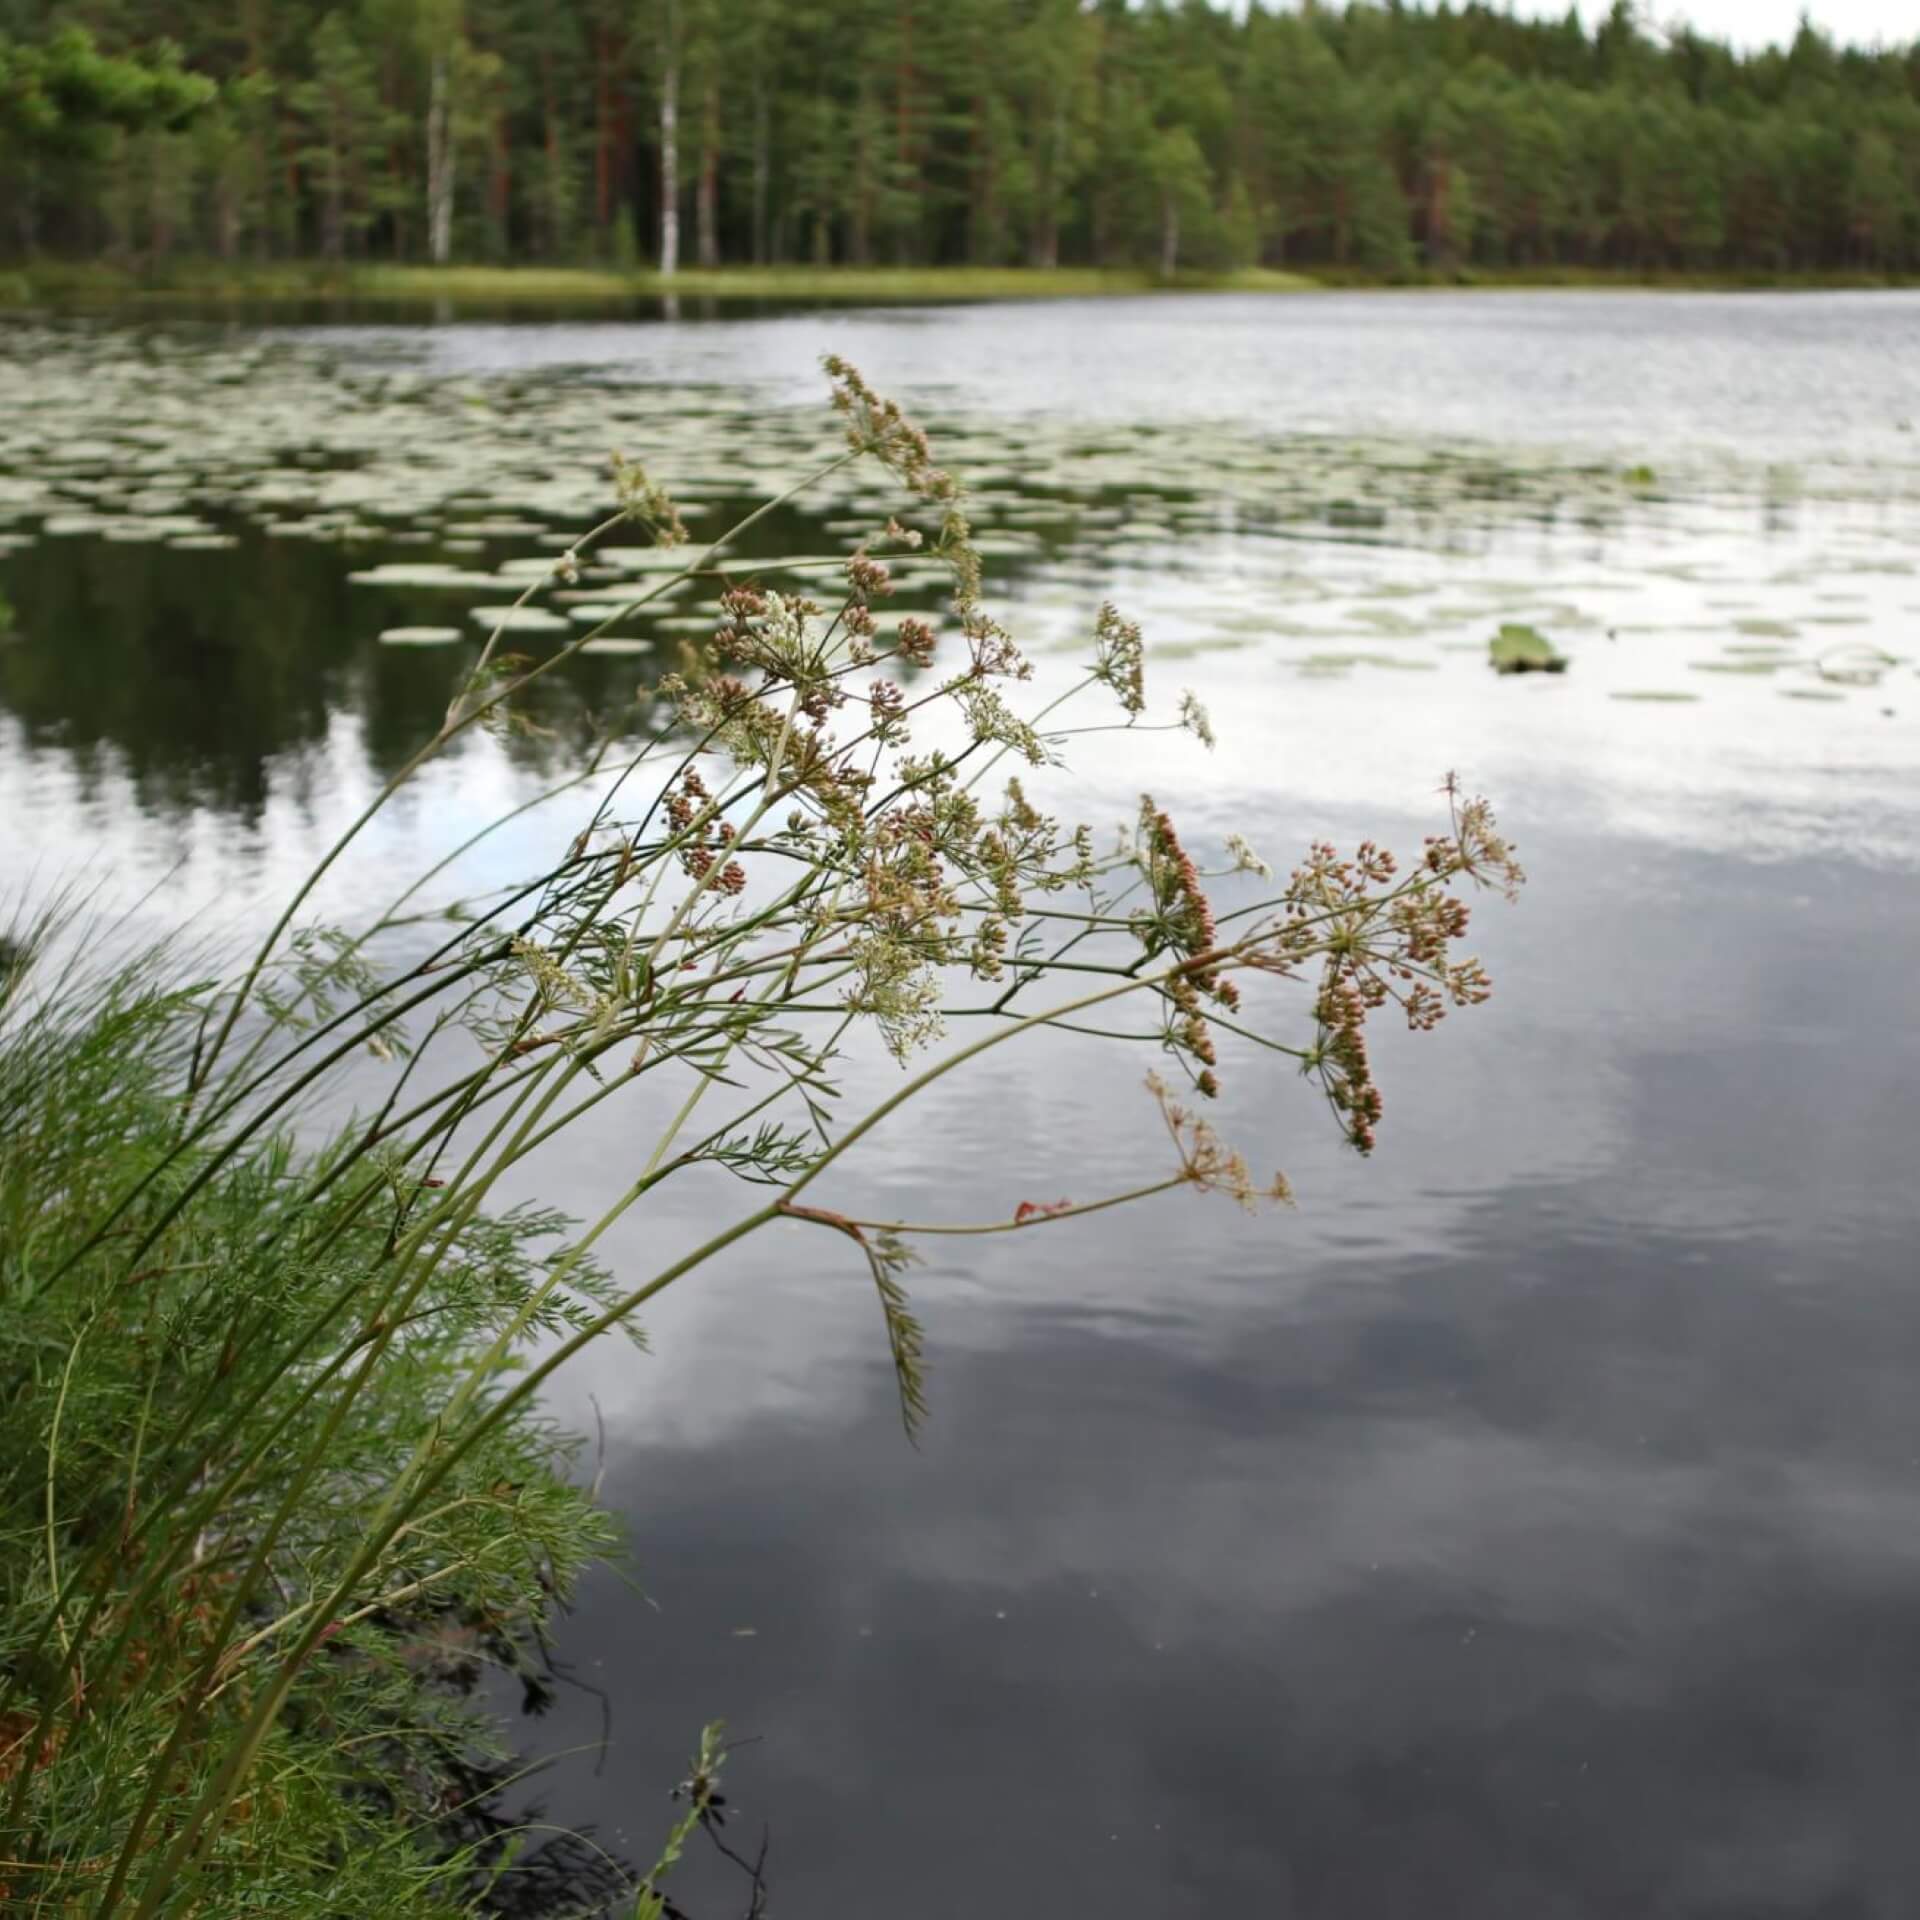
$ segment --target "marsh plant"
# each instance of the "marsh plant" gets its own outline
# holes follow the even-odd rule
[[[1244,843],[1192,848],[1155,797],[1102,835],[1047,810],[1074,733],[1150,726],[1141,632],[1110,606],[1091,617],[1085,671],[1041,705],[1013,637],[988,610],[965,497],[900,410],[829,360],[846,446],[813,480],[854,462],[882,469],[897,505],[807,593],[775,590],[733,548],[757,514],[696,551],[667,492],[639,465],[615,461],[613,512],[522,596],[565,592],[609,534],[638,525],[672,551],[606,625],[689,580],[713,601],[713,630],[541,805],[574,806],[543,869],[474,899],[437,899],[447,862],[358,929],[306,925],[307,898],[391,795],[469,730],[519,725],[526,690],[606,629],[531,661],[487,644],[435,732],[306,880],[248,966],[215,981],[179,953],[103,969],[57,914],[8,945],[0,1046],[0,1513],[0,1879],[18,1912],[456,1914],[502,1905],[554,1860],[547,1836],[477,1819],[508,1764],[474,1680],[491,1665],[541,1685],[542,1628],[584,1567],[616,1547],[571,1440],[542,1412],[545,1383],[592,1341],[638,1337],[647,1304],[768,1226],[793,1223],[827,1237],[873,1296],[909,1436],[932,1410],[910,1269],[922,1237],[1069,1231],[1077,1215],[1187,1192],[1254,1209],[1288,1190],[1220,1137],[1206,1113],[1228,1073],[1298,1073],[1361,1153],[1381,1120],[1366,1036],[1376,1015],[1424,1028],[1487,995],[1485,974],[1457,951],[1474,887],[1512,891],[1520,873],[1485,804],[1449,788],[1436,833],[1404,865],[1379,846],[1314,847],[1281,879]],[[988,1054],[1064,1029],[1152,1056],[1139,1096],[1144,1175],[1125,1190],[1035,1202],[1010,1183],[1004,1210],[986,1219],[891,1220],[849,1208],[838,1176],[924,1092]],[[581,1123],[618,1102],[633,1115],[623,1181],[586,1225],[506,1202]],[[646,1273],[608,1270],[602,1243],[665,1187],[703,1168],[717,1193],[700,1236]],[[598,1903],[624,1881],[623,1911],[672,1911],[659,1881],[711,1804],[712,1734],[680,1823],[651,1874],[578,1851]],[[943,579],[938,621],[889,608],[903,569]],[[317,1117],[344,1076],[363,1087],[372,1053],[379,1094],[344,1126]],[[853,1096],[884,1049],[898,1064],[882,1098]],[[1211,738],[1190,697],[1168,723]]]

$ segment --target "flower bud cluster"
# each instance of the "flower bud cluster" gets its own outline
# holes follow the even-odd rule
[[[748,879],[744,867],[726,855],[736,836],[731,823],[715,818],[710,795],[696,767],[687,768],[677,788],[667,795],[664,811],[679,845],[677,852],[682,868],[695,879],[710,883],[717,892],[735,896],[744,891]]]

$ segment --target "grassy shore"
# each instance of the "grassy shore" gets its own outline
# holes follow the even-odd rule
[[[340,270],[303,262],[254,268],[195,262],[171,266],[161,275],[145,275],[95,264],[38,266],[0,275],[0,300],[68,305],[229,301],[233,303],[327,301],[389,305],[465,304],[478,306],[618,304],[667,296],[768,301],[967,301],[1135,294],[1158,290],[1309,291],[1316,283],[1303,275],[1255,269],[1223,273],[1182,273],[1170,279],[1139,270],[983,268],[734,267],[683,271],[669,279],[653,272],[628,273],[590,268],[459,266],[444,269],[379,265]]]
[[[1361,271],[1315,268],[1314,283],[1319,290],[1367,290],[1390,286],[1412,289],[1655,291],[1683,292],[1884,290],[1920,284],[1914,277],[1858,271],[1782,272],[1756,268],[1701,270],[1662,268],[1647,269],[1551,265],[1464,269],[1443,273],[1422,273],[1389,281]]]
[[[490,309],[610,307],[673,297],[776,303],[956,302],[1136,295],[1152,292],[1296,293],[1377,288],[1519,288],[1716,290],[1873,288],[1912,283],[1866,274],[1777,275],[1760,272],[1655,272],[1567,267],[1501,269],[1388,280],[1356,272],[1317,268],[1310,274],[1259,268],[1215,272],[1185,271],[1170,277],[1139,269],[916,267],[737,267],[685,270],[674,276],[591,268],[373,265],[342,269],[309,262],[244,267],[194,260],[146,274],[96,263],[48,264],[0,272],[0,305],[73,307],[337,304],[348,306]]]

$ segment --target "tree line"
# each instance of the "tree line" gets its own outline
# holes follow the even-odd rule
[[[1845,48],[1805,23],[1790,45],[1746,53],[1688,31],[1656,33],[1623,0],[1589,33],[1578,18],[1523,20],[1485,6],[1230,7],[1196,0],[126,0],[0,0],[0,250],[156,265],[185,252],[218,258],[715,265],[741,263],[1333,267],[1378,275],[1567,266],[1637,270],[1910,271],[1920,267],[1920,39],[1901,49]]]

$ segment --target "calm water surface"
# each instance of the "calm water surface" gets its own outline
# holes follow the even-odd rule
[[[145,912],[237,931],[434,723],[459,651],[380,645],[383,627],[464,617],[493,596],[351,584],[350,571],[420,559],[485,571],[590,518],[607,443],[649,458],[722,524],[741,464],[776,479],[821,441],[814,357],[837,347],[930,413],[1000,536],[1004,603],[1050,681],[1107,593],[1147,621],[1152,685],[1201,693],[1223,737],[1211,759],[1180,735],[1078,744],[1078,810],[1117,821],[1149,786],[1201,841],[1236,831],[1282,862],[1311,837],[1419,839],[1448,767],[1495,796],[1534,877],[1521,906],[1479,910],[1497,998],[1480,1016],[1385,1049],[1386,1125],[1372,1163],[1341,1153],[1302,1087],[1232,1073],[1222,1129],[1294,1179],[1298,1210],[1256,1223],[1195,1199],[1007,1242],[944,1242],[912,1282],[931,1345],[934,1416],[917,1453],[902,1442],[868,1282],[802,1228],[761,1239],[659,1304],[649,1356],[591,1356],[559,1395],[564,1418],[603,1430],[604,1489],[632,1524],[632,1568],[590,1581],[557,1649],[568,1683],[529,1739],[560,1758],[539,1789],[546,1815],[642,1855],[700,1722],[727,1718],[743,1836],[768,1830],[775,1913],[811,1920],[1269,1915],[1331,1920],[1910,1915],[1920,1908],[1920,1278],[1913,1179],[1920,1087],[1913,962],[1920,945],[1920,301],[1905,297],[1496,296],[1109,302],[670,325],[0,332],[0,582],[19,618],[0,654],[0,878],[172,876]],[[879,1216],[951,1218],[1123,1184],[1154,1166],[1137,1063],[1068,1041],[942,1086],[847,1173],[841,1198]],[[326,903],[349,914],[552,776],[675,638],[663,625],[649,655],[587,660],[544,709],[551,740],[472,747],[429,773]],[[579,1139],[538,1188],[581,1209],[632,1177],[627,1126]],[[648,1270],[730,1196],[673,1188],[610,1252]],[[1495,679],[1485,641],[1507,619],[1538,625],[1573,658],[1561,679]],[[861,500],[766,528],[765,555],[817,551]],[[741,1909],[740,1884],[696,1861],[683,1896],[697,1920]],[[489,857],[503,873],[544,844],[533,826]]]

